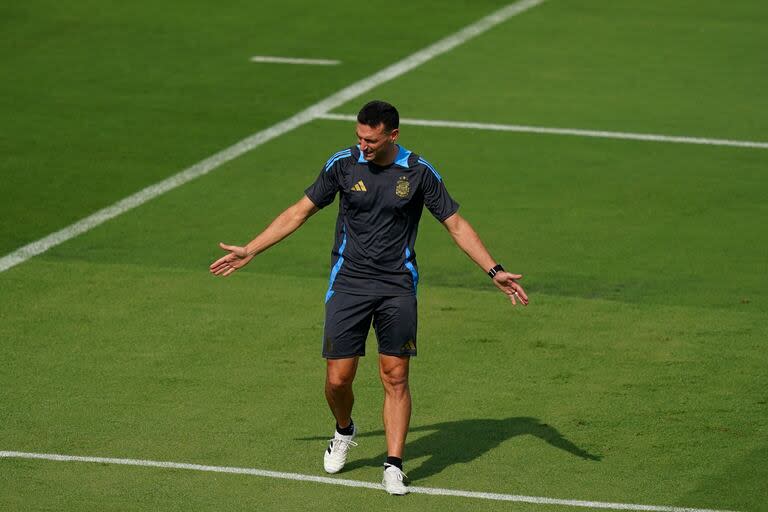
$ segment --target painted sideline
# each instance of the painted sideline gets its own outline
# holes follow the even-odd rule
[[[267,63],[276,63],[308,65],[337,65],[342,62],[338,60],[322,59],[292,58],[269,56],[254,56],[250,58],[250,62]]]
[[[400,122],[407,125],[469,129],[531,133],[541,134],[564,135],[599,138],[625,139],[632,140],[722,146],[768,149],[768,142],[760,142],[680,136],[623,132],[603,131],[576,129],[543,127],[520,125],[467,122],[402,118]],[[327,113],[318,117],[326,120],[355,121],[357,116],[351,115]]]
[[[0,458],[34,459],[63,462],[84,462],[187,470],[248,475],[342,486],[381,490],[382,486],[375,483],[286,472],[273,471],[251,468],[244,468],[134,459],[113,458],[5,451],[0,451]],[[468,491],[451,489],[410,486],[409,491],[416,494],[462,497],[466,498],[539,504],[621,510],[657,512],[731,512],[723,510],[662,506],[575,500],[530,496]]]
[[[0,258],[0,273],[98,226],[103,223],[205,174],[257,147],[296,128],[304,125],[368,91],[407,72],[485,32],[508,19],[540,4],[546,0],[520,0],[504,7],[423,49],[369,76],[342,89],[321,101],[274,125],[256,133],[172,176],[123,199],[39,240],[26,245]]]

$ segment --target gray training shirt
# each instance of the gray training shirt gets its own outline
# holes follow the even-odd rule
[[[335,292],[377,296],[399,296],[415,294],[419,276],[414,247],[420,218],[424,205],[440,223],[455,213],[459,206],[449,195],[440,175],[425,159],[398,145],[399,151],[393,164],[385,167],[366,162],[358,147],[350,147],[335,154],[327,161],[316,180],[304,193],[320,209],[333,202],[336,192],[340,193],[339,211],[335,231],[335,240],[331,255],[331,274],[326,303]]]

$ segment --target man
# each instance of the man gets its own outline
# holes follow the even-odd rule
[[[522,275],[508,273],[491,257],[473,228],[457,212],[459,206],[449,195],[440,175],[425,159],[398,145],[400,115],[392,105],[381,101],[371,101],[358,114],[356,131],[358,145],[340,151],[331,156],[303,197],[277,217],[262,233],[244,247],[220,244],[229,253],[209,266],[213,274],[226,277],[246,265],[256,255],[288,236],[320,209],[332,203],[338,192],[340,198],[329,288],[325,297],[325,318],[323,356],[327,361],[325,395],[336,422],[336,430],[324,455],[324,470],[333,474],[343,469],[350,446],[355,446],[356,427],[351,416],[354,399],[352,386],[360,356],[365,355],[365,341],[372,321],[378,340],[380,375],[385,394],[383,413],[388,457],[384,465],[383,485],[389,494],[407,494],[402,467],[403,451],[411,413],[411,399],[408,383],[410,357],[417,354],[416,290],[419,276],[414,246],[423,205],[444,225],[457,245],[485,272],[513,304],[527,305],[528,299],[518,281]]]

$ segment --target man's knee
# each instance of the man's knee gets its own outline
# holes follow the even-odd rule
[[[354,379],[354,374],[334,373],[329,373],[327,376],[326,381],[329,388],[333,390],[343,390],[347,389],[351,387]]]
[[[337,390],[342,391],[351,387],[355,377],[357,365],[356,361],[344,360],[329,360],[327,368],[326,379],[327,386],[332,390]]]
[[[407,376],[396,376],[388,375],[386,376],[382,376],[382,381],[385,391],[385,392],[393,394],[402,394],[408,391],[408,380]]]
[[[408,387],[408,367],[407,360],[406,360],[399,364],[382,364],[380,368],[380,376],[384,387],[387,392],[401,393],[407,391]]]

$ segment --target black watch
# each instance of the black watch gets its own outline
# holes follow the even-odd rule
[[[488,275],[492,280],[498,272],[500,272],[504,271],[504,268],[499,263],[492,268],[488,271]]]

